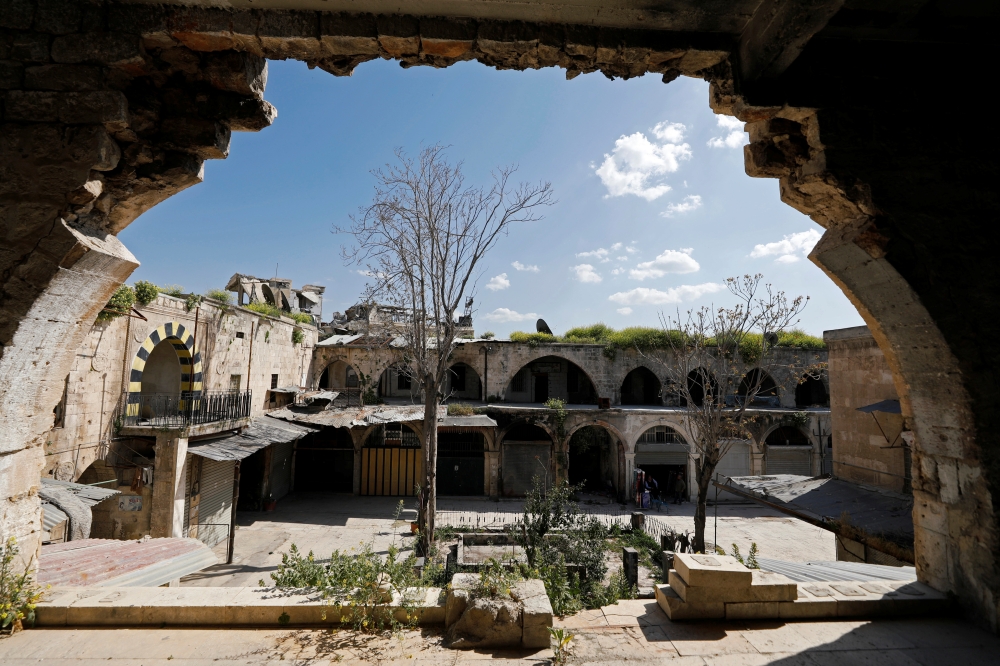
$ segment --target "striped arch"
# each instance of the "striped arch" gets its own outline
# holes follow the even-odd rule
[[[183,408],[186,397],[199,398],[203,388],[202,364],[200,354],[195,348],[192,334],[179,322],[168,322],[157,327],[143,342],[133,359],[129,378],[128,399],[128,416],[138,416],[138,406],[142,383],[142,377],[146,363],[155,346],[163,341],[168,340],[176,352],[182,367],[181,380],[181,407]]]

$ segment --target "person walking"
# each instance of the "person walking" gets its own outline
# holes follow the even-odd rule
[[[686,484],[682,475],[678,472],[674,488],[674,504],[683,504],[684,494],[686,490]]]

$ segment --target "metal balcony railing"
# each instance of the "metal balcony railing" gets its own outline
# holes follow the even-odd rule
[[[146,426],[158,428],[182,428],[186,426],[246,418],[251,415],[252,391],[224,390],[183,392],[177,394],[146,394],[130,393],[126,395],[123,426]]]

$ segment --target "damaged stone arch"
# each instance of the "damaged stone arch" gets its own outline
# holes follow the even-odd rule
[[[668,382],[653,368],[651,363],[642,362],[628,370],[617,380],[619,404],[626,405],[660,405],[664,404],[664,388]]]
[[[315,383],[318,389],[355,389],[360,388],[360,377],[357,370],[346,358],[339,357],[331,360],[319,371],[319,376]]]
[[[526,360],[520,359],[521,364],[518,369],[505,378],[504,400],[508,402],[521,402],[544,403],[550,398],[559,398],[570,404],[596,404],[602,388],[592,378],[600,375],[597,368],[588,366],[585,359],[578,359],[575,354],[565,354],[561,349],[555,353],[544,347]],[[532,372],[532,367],[543,369],[538,372]],[[558,377],[559,383],[551,381]],[[566,364],[565,372],[561,367]],[[544,366],[552,366],[550,370]]]
[[[133,358],[130,371],[125,411],[125,417],[144,417],[142,410],[143,395],[162,392],[153,390],[142,380],[153,355],[168,349],[173,351],[179,366],[177,386],[180,410],[184,408],[187,400],[197,398],[201,393],[203,385],[201,354],[196,350],[193,335],[179,322],[169,322],[159,326],[146,337]],[[150,367],[151,372],[156,370]]]
[[[990,323],[967,317],[1000,288],[982,232],[999,207],[993,195],[996,156],[982,151],[973,135],[913,147],[912,137],[934,113],[960,124],[978,111],[952,101],[978,85],[990,56],[974,38],[939,50],[912,43],[889,53],[890,40],[829,39],[780,51],[774,65],[732,26],[714,32],[668,25],[674,12],[648,12],[630,25],[626,13],[615,13],[603,28],[597,7],[583,18],[541,14],[524,4],[510,15],[458,19],[70,2],[64,16],[37,15],[30,0],[3,18],[3,28],[26,39],[18,52],[2,41],[4,96],[0,156],[0,205],[6,225],[0,266],[0,450],[3,469],[27,470],[41,466],[39,448],[76,349],[97,312],[138,264],[114,236],[150,206],[203,179],[203,160],[227,155],[230,132],[259,130],[274,118],[274,109],[262,99],[266,58],[297,58],[336,74],[347,74],[360,62],[380,57],[437,67],[472,58],[497,68],[565,67],[568,78],[590,70],[625,78],[653,71],[668,81],[682,74],[710,80],[710,107],[746,121],[751,141],[744,151],[748,175],[780,179],[781,198],[828,230],[809,256],[858,307],[893,371],[904,417],[914,433],[916,560],[920,580],[957,595],[981,621],[995,628],[1000,583],[997,499],[1000,493],[1000,396],[994,388],[1000,335]],[[15,498],[4,519],[4,529],[31,545],[38,528],[38,505],[29,483],[4,480],[4,496]],[[929,71],[946,90],[935,100],[922,95]],[[901,105],[923,109],[910,120],[897,112]]]
[[[614,491],[619,495],[627,487],[626,466],[627,439],[617,427],[605,420],[591,418],[590,420],[577,423],[568,428],[565,436],[557,446],[558,451],[564,464],[560,470],[560,478],[572,484],[575,476],[573,454],[573,439],[576,434],[587,428],[596,428],[604,432],[610,440],[610,448],[607,452],[609,460],[599,459],[598,469],[602,468],[607,464],[611,469],[601,471],[607,472],[604,476],[612,478]],[[584,463],[591,463],[590,468],[594,467],[592,458]],[[577,461],[578,465],[585,461]]]

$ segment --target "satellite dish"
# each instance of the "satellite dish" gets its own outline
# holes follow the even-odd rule
[[[553,335],[552,331],[543,319],[538,319],[536,323],[536,331],[539,333],[543,333]]]

